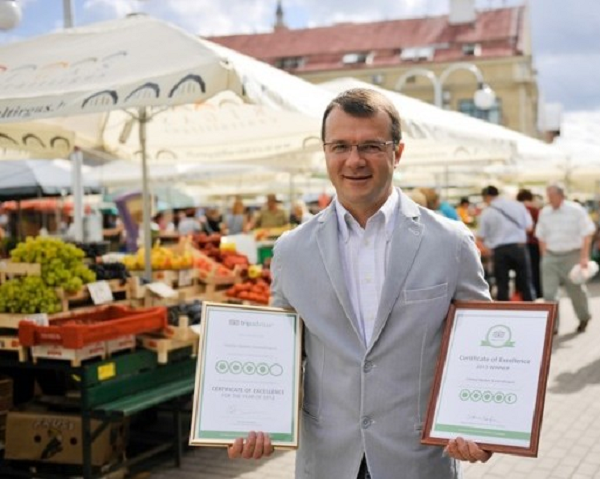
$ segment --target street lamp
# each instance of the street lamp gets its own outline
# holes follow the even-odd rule
[[[415,76],[422,76],[428,79],[432,84],[434,88],[434,103],[438,108],[443,108],[443,100],[442,96],[443,90],[443,85],[449,75],[458,70],[465,70],[470,72],[475,75],[478,87],[473,99],[476,107],[483,110],[487,110],[495,104],[496,98],[495,93],[489,85],[484,82],[483,76],[481,71],[475,64],[462,62],[453,64],[443,70],[439,77],[431,70],[423,68],[414,68],[401,75],[396,84],[395,91],[401,91],[405,84],[408,78]]]
[[[15,0],[0,0],[0,30],[4,31],[13,29],[20,23],[22,16],[21,8],[20,7]]]

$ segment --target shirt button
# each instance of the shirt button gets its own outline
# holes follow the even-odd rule
[[[367,360],[367,361],[364,362],[363,368],[363,372],[367,373],[371,371],[373,368],[373,364],[372,362]]]
[[[366,239],[368,240],[364,240],[364,246],[368,247],[369,245],[370,247],[370,240]]]
[[[372,277],[370,275],[366,275],[368,276],[365,276],[365,281],[368,285],[369,284],[372,282]]]
[[[372,420],[370,417],[366,416],[364,416],[361,421],[361,426],[364,430],[365,429],[369,428],[372,424]]]

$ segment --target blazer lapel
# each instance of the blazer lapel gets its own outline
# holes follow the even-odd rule
[[[337,296],[341,306],[346,316],[350,321],[355,332],[363,344],[364,338],[357,318],[350,300],[343,271],[340,254],[338,240],[338,232],[337,217],[333,203],[322,216],[319,220],[321,224],[316,234],[319,251],[331,284]]]
[[[389,255],[389,260],[372,338],[369,347],[375,344],[390,314],[392,309],[400,294],[404,283],[412,266],[421,243],[423,232],[423,225],[418,221],[420,213],[416,204],[408,197],[400,192],[400,204],[395,228],[392,236]]]

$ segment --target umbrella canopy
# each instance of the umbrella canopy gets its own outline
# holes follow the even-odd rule
[[[70,162],[63,160],[7,160],[0,162],[0,201],[17,200],[47,196],[63,196],[71,192]],[[86,193],[97,193],[101,190],[99,183],[90,177],[84,181],[84,189]]]

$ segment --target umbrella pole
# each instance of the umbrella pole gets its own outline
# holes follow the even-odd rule
[[[20,241],[24,240],[23,239],[23,222],[21,204],[21,200],[19,199],[17,203],[17,235]]]
[[[150,222],[151,210],[150,198],[148,184],[148,175],[146,141],[146,128],[148,120],[146,107],[139,108],[139,135],[142,158],[142,193],[143,215],[143,222],[142,226],[143,230],[144,246],[144,276],[147,281],[152,281],[151,251],[152,243]]]
[[[83,215],[84,211],[83,204],[83,198],[84,194],[83,187],[82,166],[83,162],[83,153],[79,148],[75,148],[71,156],[72,168],[71,174],[72,186],[73,210],[74,236],[75,241],[82,242],[84,238],[83,223]]]

